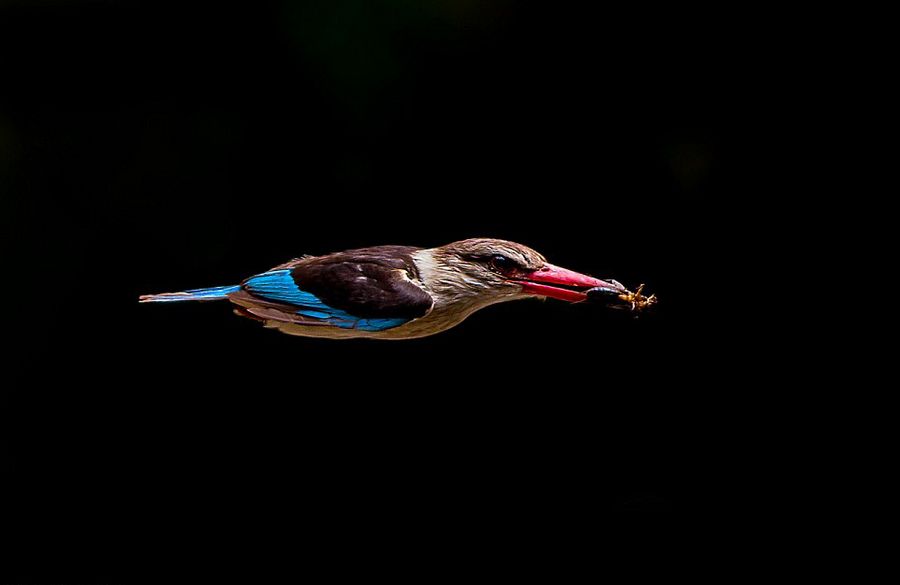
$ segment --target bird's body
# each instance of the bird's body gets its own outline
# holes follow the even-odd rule
[[[608,289],[613,296],[624,292],[624,287],[615,281],[603,281],[548,264],[542,256],[526,246],[501,240],[477,238],[428,249],[403,246],[376,246],[320,256],[299,258],[244,280],[240,285],[141,296],[141,302],[228,300],[234,304],[236,313],[262,322],[285,333],[310,337],[404,339],[428,336],[453,327],[478,310],[495,303],[537,296],[546,296],[574,302],[587,299],[586,290]]]

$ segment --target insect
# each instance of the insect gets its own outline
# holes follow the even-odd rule
[[[625,293],[618,295],[618,298],[623,301],[630,304],[632,311],[641,311],[657,303],[657,298],[655,294],[651,294],[648,298],[642,294],[645,285],[642,282],[634,292],[628,291]]]
[[[587,292],[589,298],[605,301],[613,308],[623,309],[628,308],[634,312],[640,312],[656,304],[658,300],[655,294],[648,296],[643,295],[644,284],[640,284],[634,292],[630,291],[616,281],[608,281],[625,289],[624,293],[604,287],[596,287],[589,290]],[[617,301],[624,301],[624,305]]]

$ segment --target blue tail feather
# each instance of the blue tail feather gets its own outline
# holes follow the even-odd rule
[[[231,294],[240,290],[240,285],[233,285],[190,290],[181,292],[156,294],[150,295],[143,295],[139,297],[139,302],[171,302],[194,301],[204,301],[221,300],[225,299]]]

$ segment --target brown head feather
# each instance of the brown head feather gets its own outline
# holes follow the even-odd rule
[[[451,243],[433,250],[437,256],[454,256],[468,260],[482,258],[488,258],[496,254],[502,254],[520,262],[523,269],[536,270],[540,268],[546,263],[546,259],[538,252],[528,247],[518,243],[504,240],[487,238],[473,238]]]

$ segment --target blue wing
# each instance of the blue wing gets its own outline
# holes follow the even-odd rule
[[[315,295],[300,288],[293,278],[291,270],[284,269],[271,271],[250,278],[244,281],[242,288],[256,297],[292,306],[297,314],[315,319],[336,327],[369,331],[380,331],[399,326],[413,319],[409,317],[363,317],[355,316],[347,311],[328,305]]]

